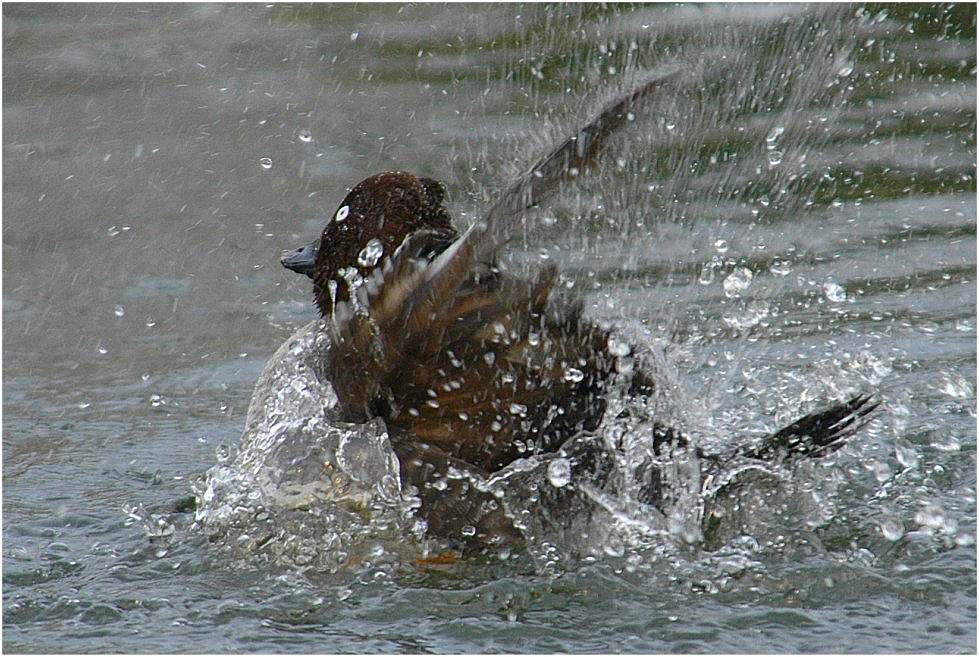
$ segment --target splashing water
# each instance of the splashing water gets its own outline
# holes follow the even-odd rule
[[[655,371],[662,392],[647,404],[614,397],[596,435],[576,437],[555,454],[527,455],[486,479],[474,477],[471,485],[493,495],[521,533],[538,570],[551,571],[586,558],[642,556],[667,551],[675,556],[692,546],[745,557],[786,544],[785,536],[831,525],[837,517],[838,491],[848,474],[811,464],[793,469],[732,461],[721,475],[699,459],[697,446],[719,454],[793,420],[819,402],[844,399],[865,385],[878,386],[894,372],[887,357],[872,350],[815,359],[805,379],[792,369],[747,359],[748,344],[792,337],[797,330],[781,319],[792,310],[830,313],[829,323],[846,320],[846,303],[861,291],[829,277],[806,278],[807,256],[786,216],[821,223],[827,208],[812,201],[825,191],[821,149],[833,136],[831,128],[846,104],[851,30],[862,27],[866,18],[831,9],[796,14],[788,21],[714,33],[688,35],[694,45],[669,56],[641,45],[607,82],[607,97],[632,85],[648,71],[680,67],[688,79],[676,93],[658,99],[629,120],[644,128],[631,132],[614,163],[578,177],[539,218],[530,212],[524,231],[525,254],[509,254],[505,265],[513,269],[540,261],[537,241],[546,240],[549,259],[561,259],[567,285],[585,293],[594,316],[617,323],[626,335],[611,347],[626,368],[635,358]],[[321,408],[302,405],[327,391],[328,384],[309,380],[315,364],[296,353],[298,375],[280,388],[288,393],[264,411],[271,417],[296,409],[308,422],[253,425],[252,412],[240,452],[230,464],[214,467],[198,494],[206,502],[197,519],[207,534],[256,548],[275,544],[279,558],[289,554],[288,541],[298,540],[304,563],[350,564],[357,536],[410,537],[419,552],[438,548],[423,539],[425,526],[411,514],[418,501],[398,484],[398,465],[382,425],[343,426]],[[669,287],[679,278],[716,294],[719,312],[710,316]],[[653,425],[661,420],[690,436],[692,447],[656,454]],[[901,477],[887,462],[871,460],[870,477],[883,488]],[[904,473],[918,466],[916,448],[905,444],[893,448]],[[642,327],[629,313],[636,307],[663,309]],[[618,287],[612,296],[602,286],[632,274],[644,284]],[[897,535],[896,519],[873,521],[886,539]],[[544,136],[567,135],[568,124],[550,118]],[[672,260],[657,261],[657,243],[674,242]],[[558,33],[548,31],[544,48],[558,51],[565,47]],[[610,227],[621,231],[621,244],[594,239]],[[884,432],[885,420],[877,418],[866,428],[871,440]],[[383,255],[368,244],[361,256],[365,266]],[[558,238],[546,231],[561,224],[575,227]],[[584,374],[568,366],[563,377],[577,382]],[[527,145],[541,142],[540,134],[519,136]],[[254,528],[259,516],[278,533]],[[960,385],[946,384],[949,396],[959,397]],[[927,526],[934,514],[922,512],[920,523]],[[534,74],[534,84],[548,85],[547,78]],[[590,113],[578,107],[574,120]]]
[[[856,652],[976,653],[976,330],[975,5],[434,5],[162,6],[61,4],[43,9],[4,7],[6,153],[4,307],[4,646],[10,652],[191,652],[314,652],[328,641],[354,652],[481,652],[616,652],[809,652],[843,645]],[[454,562],[435,547],[420,565],[430,533],[407,508],[414,493],[357,481],[368,472],[391,473],[385,439],[325,420],[312,428],[310,458],[343,460],[338,488],[276,474],[289,495],[268,494],[254,469],[302,452],[276,439],[303,432],[283,415],[238,441],[251,392],[263,364],[287,336],[314,317],[308,281],[278,270],[278,250],[302,244],[332,219],[345,187],[380,168],[406,168],[442,181],[459,229],[480,218],[498,188],[617,92],[676,68],[690,74],[681,91],[627,117],[629,127],[608,159],[580,175],[511,234],[510,266],[558,266],[557,290],[579,296],[589,319],[619,327],[623,374],[654,352],[673,371],[652,411],[620,399],[591,439],[531,465],[541,499],[568,499],[591,515],[577,538],[527,505],[532,557],[515,545],[505,562],[474,553]],[[663,454],[647,453],[648,418],[663,413],[710,455],[753,443],[804,413],[859,388],[885,400],[868,426],[822,462],[752,468],[732,457],[722,474],[700,457],[701,494],[671,483],[665,492],[701,515],[702,542],[687,542],[667,503],[653,504],[653,473],[691,483]],[[724,278],[743,266],[754,276],[739,298],[724,295]],[[195,472],[217,465],[199,484],[200,520],[184,497]],[[304,388],[331,397],[315,376],[282,398],[300,410]],[[339,456],[344,435],[365,440],[366,455]],[[502,481],[496,507],[523,508]],[[587,460],[594,443],[607,447],[608,458]]]
[[[322,324],[315,321],[298,331],[277,350],[257,383],[238,452],[211,468],[194,489],[199,501],[194,522],[217,545],[239,557],[259,558],[300,570],[324,572],[374,565],[397,556],[401,543],[417,529],[411,512],[416,502],[401,492],[398,463],[380,419],[362,425],[339,422],[335,408],[337,400],[330,383],[316,373],[329,351],[329,339]]]

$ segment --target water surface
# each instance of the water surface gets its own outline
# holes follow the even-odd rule
[[[531,652],[976,652],[976,170],[975,8],[854,7],[817,17],[806,6],[562,7],[494,6],[4,5],[3,360],[3,646],[8,652]],[[229,562],[188,525],[147,529],[144,519],[178,499],[240,434],[252,386],[269,355],[294,329],[315,317],[308,283],[278,267],[278,252],[314,237],[348,186],[379,170],[400,168],[443,179],[462,224],[537,153],[638,76],[682,66],[698,82],[622,143],[621,156],[532,216],[512,255],[515,262],[559,261],[595,318],[609,320],[666,353],[678,383],[678,402],[705,442],[762,434],[848,389],[876,389],[884,402],[874,422],[837,455],[797,475],[823,502],[819,523],[748,528],[721,553],[612,550],[557,572],[541,573],[530,560],[464,563],[444,568],[303,573],[275,564]]]

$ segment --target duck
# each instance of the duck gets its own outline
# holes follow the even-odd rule
[[[609,137],[630,122],[631,110],[672,81],[667,75],[651,81],[615,101],[540,160],[506,190],[481,219],[464,231],[456,226],[446,202],[446,186],[434,179],[403,171],[383,171],[361,180],[343,196],[316,241],[282,254],[281,265],[312,280],[313,298],[332,344],[320,367],[334,388],[340,417],[346,422],[384,421],[401,466],[402,485],[416,491],[421,502],[417,512],[434,536],[494,543],[520,542],[521,534],[489,493],[473,485],[523,458],[557,453],[597,431],[607,413],[612,390],[641,401],[658,393],[656,378],[633,356],[639,352],[584,315],[582,300],[558,285],[558,266],[550,264],[526,278],[509,273],[497,258],[519,217],[563,181],[581,174],[596,163]],[[871,394],[861,394],[805,416],[752,445],[736,446],[727,454],[696,453],[707,462],[706,476],[719,475],[732,457],[762,462],[821,458],[838,450],[865,422],[878,403]],[[656,424],[652,433],[655,453],[688,446],[689,440],[678,428]],[[590,441],[588,449],[576,451],[574,466],[596,473],[602,460],[600,441]],[[658,472],[644,471],[645,499],[655,506],[664,499]]]

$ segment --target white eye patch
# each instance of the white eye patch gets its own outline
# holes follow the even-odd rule
[[[349,206],[346,205],[339,208],[335,216],[335,221],[339,223],[344,221],[348,217],[349,213]]]

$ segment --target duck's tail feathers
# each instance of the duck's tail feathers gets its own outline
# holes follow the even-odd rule
[[[855,396],[846,402],[838,404],[828,409],[812,413],[769,436],[759,445],[740,450],[740,455],[756,459],[770,461],[780,457],[790,460],[802,458],[821,458],[833,453],[845,445],[846,439],[864,426],[869,419],[869,415],[879,406],[880,401],[871,394]]]

